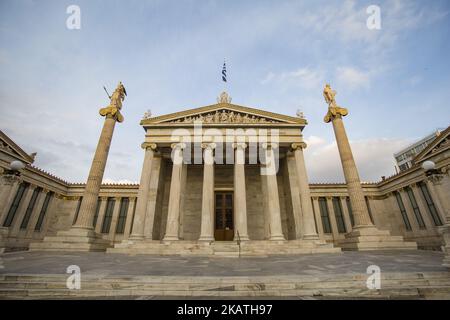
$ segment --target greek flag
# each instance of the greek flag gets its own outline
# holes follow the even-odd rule
[[[222,72],[222,78],[223,82],[227,82],[226,75],[226,64],[224,61]]]

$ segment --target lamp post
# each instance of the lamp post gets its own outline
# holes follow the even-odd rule
[[[432,188],[438,199],[436,199],[439,203],[443,211],[445,220],[443,226],[439,228],[441,234],[444,241],[444,254],[443,265],[448,268],[450,268],[450,210],[448,200],[448,195],[443,195],[441,186],[442,182],[446,175],[441,169],[436,169],[436,164],[432,161],[424,161],[421,166],[424,171],[427,178],[427,183],[430,188]]]

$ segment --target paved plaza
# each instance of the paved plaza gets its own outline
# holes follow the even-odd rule
[[[7,253],[0,256],[0,274],[66,274],[66,270],[69,265],[78,265],[84,275],[121,276],[125,275],[136,276],[140,275],[145,276],[251,276],[313,275],[341,274],[364,274],[370,265],[378,265],[382,272],[444,272],[449,271],[441,265],[443,257],[441,252],[419,250],[415,251],[403,251],[345,252],[334,254],[296,255],[271,256],[266,258],[226,258],[183,256],[162,256],[95,253],[22,252]]]

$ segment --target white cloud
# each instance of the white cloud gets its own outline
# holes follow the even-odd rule
[[[384,138],[378,139],[372,139],[350,141],[354,157],[360,174],[361,181],[380,181],[382,176],[389,176],[395,172],[394,165],[393,153],[408,145],[412,141],[401,139],[388,139]],[[316,144],[310,142],[309,146],[305,152],[305,159],[310,182],[344,182],[344,180],[341,163],[337,146],[335,142],[329,143],[324,142],[319,139],[320,143]]]
[[[370,72],[365,72],[358,69],[354,67],[338,67],[336,70],[336,78],[338,82],[339,87],[347,88],[353,90],[360,88],[364,88],[366,89],[370,87],[370,83],[371,81],[370,76]]]
[[[267,84],[273,82],[280,84],[284,86],[296,86],[301,87],[305,89],[313,89],[317,88],[321,86],[324,80],[324,73],[320,70],[314,70],[308,67],[304,67],[293,71],[288,71],[277,74],[270,72],[261,80],[261,84]]]

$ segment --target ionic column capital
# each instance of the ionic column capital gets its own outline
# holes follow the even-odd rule
[[[141,147],[146,150],[148,149],[155,150],[157,149],[157,144],[155,143],[145,142],[141,144]]]
[[[297,143],[292,143],[291,145],[291,149],[295,151],[295,150],[299,150],[306,149],[307,145],[305,142],[301,142]]]
[[[202,143],[201,146],[202,149],[212,150],[216,148],[217,146],[217,144],[215,143]]]
[[[181,149],[181,150],[186,148],[186,144],[184,143],[172,143],[171,146],[172,149]]]
[[[268,143],[263,143],[262,142],[261,147],[266,150],[276,149],[278,148],[278,144],[276,143],[270,142]]]
[[[237,143],[233,143],[232,146],[233,149],[240,149],[242,150],[247,148],[247,144],[243,142],[235,142]]]

